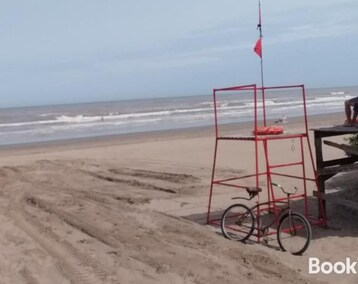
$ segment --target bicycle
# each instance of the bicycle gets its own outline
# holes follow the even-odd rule
[[[310,224],[302,214],[292,211],[291,207],[290,196],[296,194],[297,190],[295,186],[295,192],[291,193],[284,190],[282,186],[273,182],[271,186],[278,186],[287,196],[287,202],[283,202],[288,205],[280,209],[279,215],[279,221],[277,229],[277,241],[282,251],[287,251],[295,255],[300,255],[307,250],[312,236],[312,232]],[[221,219],[221,229],[224,236],[229,239],[244,242],[249,239],[255,230],[257,230],[259,236],[266,237],[269,235],[269,228],[274,224],[276,220],[265,226],[262,225],[262,217],[260,213],[255,216],[254,211],[262,206],[267,206],[274,203],[272,200],[267,202],[259,203],[250,208],[243,204],[236,204],[232,205],[225,210]],[[247,187],[246,190],[248,193],[250,198],[240,197],[235,197],[231,199],[241,199],[250,200],[254,198],[262,189],[258,187]]]

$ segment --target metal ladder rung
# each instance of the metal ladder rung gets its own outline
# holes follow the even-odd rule
[[[270,169],[275,168],[285,167],[290,166],[303,165],[303,161],[299,162],[298,162],[283,164],[273,165],[269,165],[268,163],[268,166]]]

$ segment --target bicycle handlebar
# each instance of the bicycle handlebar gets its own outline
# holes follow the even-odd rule
[[[279,184],[275,183],[270,183],[274,186],[275,186],[279,187],[282,191],[284,193],[289,196],[289,195],[296,194],[298,189],[296,186],[294,187],[295,191],[293,192],[289,192],[285,191],[283,187]]]

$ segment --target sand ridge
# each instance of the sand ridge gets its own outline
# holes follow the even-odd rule
[[[107,167],[88,160],[77,161],[61,160],[50,161],[42,160],[26,166],[0,168],[1,180],[1,205],[3,233],[9,231],[16,231],[16,238],[1,239],[0,248],[12,246],[14,250],[26,251],[26,257],[15,259],[5,258],[0,265],[4,283],[49,283],[49,271],[51,271],[51,283],[230,283],[240,281],[256,283],[268,278],[274,283],[297,283],[304,278],[265,253],[252,251],[243,245],[229,242],[206,228],[189,221],[151,210],[140,208],[136,205],[145,203],[159,195],[185,195],[185,187],[200,183],[200,179],[189,174],[182,175],[166,172]],[[153,179],[167,185],[172,184],[171,191],[158,190],[162,185],[153,186]],[[178,189],[178,177],[181,182],[182,191]]]

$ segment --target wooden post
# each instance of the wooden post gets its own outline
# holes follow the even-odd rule
[[[323,162],[322,141],[322,137],[320,132],[316,131],[314,131],[314,135],[316,155],[317,178],[318,179],[317,181],[318,191],[323,194],[321,195],[325,194],[325,181],[324,176],[320,175],[320,172],[323,168]],[[318,200],[319,219],[323,218],[327,216],[326,211],[326,201],[324,200]],[[321,207],[322,204],[322,209]]]

